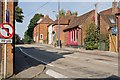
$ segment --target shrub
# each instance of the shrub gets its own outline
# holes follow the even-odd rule
[[[85,49],[90,50],[98,49],[98,33],[97,28],[95,24],[91,23],[89,27],[86,31],[85,44]]]

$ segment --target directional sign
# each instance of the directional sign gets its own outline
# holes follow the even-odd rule
[[[14,34],[14,30],[12,25],[8,23],[2,23],[4,24],[0,24],[0,36],[5,39],[7,39],[12,38]]]

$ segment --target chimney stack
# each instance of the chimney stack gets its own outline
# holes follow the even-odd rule
[[[118,12],[117,6],[118,8],[118,2],[115,0],[114,1],[113,3],[112,1],[112,14],[114,14]]]

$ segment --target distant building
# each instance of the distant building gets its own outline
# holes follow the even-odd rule
[[[37,42],[43,43],[47,44],[48,42],[48,26],[53,23],[53,20],[48,17],[50,16],[46,15],[44,18],[39,20],[37,25],[35,26],[33,36],[34,41]]]

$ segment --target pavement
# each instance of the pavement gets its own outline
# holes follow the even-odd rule
[[[23,55],[21,51],[17,48],[15,50],[15,61],[16,59],[15,64],[15,75],[12,77],[10,78],[33,78],[38,75],[42,73],[44,71],[45,67],[46,66],[41,63],[29,57],[30,56]]]

